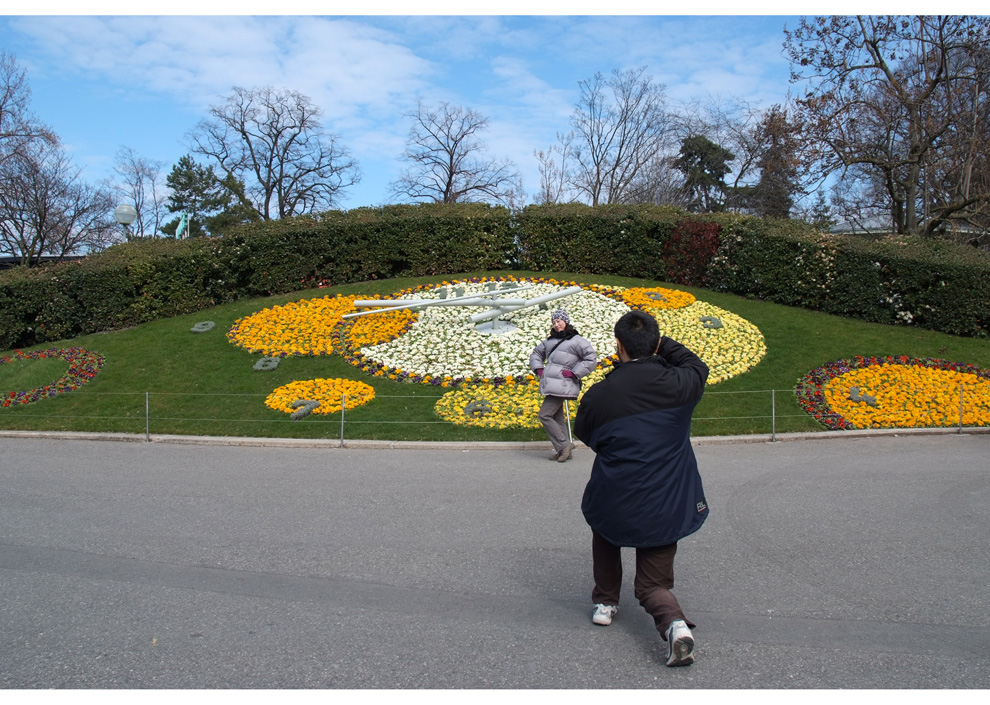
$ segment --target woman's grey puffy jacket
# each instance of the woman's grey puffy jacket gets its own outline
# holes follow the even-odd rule
[[[597,363],[596,352],[590,342],[579,335],[574,335],[568,338],[549,338],[538,344],[530,356],[529,363],[532,370],[543,369],[539,385],[539,393],[544,396],[557,396],[567,398],[577,398],[581,387],[578,378],[584,377],[594,370]],[[565,368],[571,370],[577,378],[563,377],[562,372]]]

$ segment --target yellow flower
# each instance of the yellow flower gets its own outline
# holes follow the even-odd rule
[[[491,428],[538,428],[542,426],[538,418],[538,412],[543,400],[537,381],[517,382],[510,378],[504,384],[496,385],[489,382],[469,385],[443,395],[436,404],[435,410],[440,417],[455,424]],[[578,404],[585,391],[596,382],[601,380],[612,367],[609,363],[598,367],[582,381],[582,390],[577,400],[571,401],[569,407],[573,419]]]
[[[850,371],[831,379],[823,388],[825,399],[831,409],[857,428],[924,427],[950,427],[960,423],[960,402],[962,402],[962,424],[968,426],[990,426],[990,381],[975,374],[917,366],[893,364],[880,364]]]
[[[355,311],[353,301],[355,297],[342,297],[338,296],[303,300],[269,308],[237,320],[227,334],[228,340],[233,344],[244,348],[253,353],[261,353],[272,356],[281,355],[325,355],[333,352],[332,332],[343,314]]]
[[[682,308],[691,304],[696,300],[695,296],[687,292],[657,287],[653,288],[636,287],[623,290],[620,295],[623,301],[630,307],[643,309],[651,312],[655,309],[671,309]]]
[[[391,311],[358,317],[352,320],[345,322],[344,335],[347,347],[353,350],[388,342],[394,339],[406,331],[417,318],[417,314],[407,308],[397,311]]]
[[[754,366],[765,356],[767,349],[764,337],[757,327],[742,317],[708,303],[696,301],[680,309],[654,309],[650,311],[657,319],[661,334],[685,345],[699,356],[710,368],[707,385],[713,385],[740,374]]]
[[[435,406],[436,413],[442,418],[459,425],[493,428],[541,428],[537,415],[542,399],[536,384],[520,384],[512,386],[496,386],[489,383],[468,386],[445,394],[437,402]],[[570,413],[574,413],[576,406],[572,404]]]
[[[265,403],[269,408],[291,414],[295,411],[293,404],[300,400],[311,400],[319,402],[319,406],[313,410],[313,414],[330,414],[340,412],[345,399],[347,410],[366,404],[375,397],[374,389],[369,385],[362,382],[337,378],[327,379],[320,378],[306,381],[296,381],[278,388],[267,397]]]
[[[339,343],[335,348],[335,331],[344,314],[356,312],[353,302],[358,296],[327,297],[308,299],[269,308],[237,320],[227,334],[229,342],[253,352],[272,356],[281,355],[327,355],[340,350]],[[349,319],[344,332],[347,345],[354,349],[389,341],[404,332],[417,317],[409,309]]]

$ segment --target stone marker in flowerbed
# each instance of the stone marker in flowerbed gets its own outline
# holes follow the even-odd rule
[[[825,364],[803,377],[795,388],[799,405],[819,422],[831,429],[908,428],[924,428],[990,425],[990,372],[971,365],[930,358],[919,359],[906,356],[867,357],[857,356]]]

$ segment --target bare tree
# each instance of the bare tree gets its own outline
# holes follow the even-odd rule
[[[568,160],[572,155],[572,147],[574,132],[565,135],[558,132],[557,143],[551,145],[545,150],[534,150],[533,156],[537,159],[539,172],[541,177],[539,190],[536,199],[539,204],[551,204],[565,202],[570,200],[571,188],[569,184]]]
[[[59,257],[76,252],[101,249],[113,241],[114,225],[112,219],[113,199],[108,188],[92,186],[80,180],[80,170],[74,167],[60,147],[39,141],[4,161],[0,168],[0,251],[19,258],[23,265],[35,264],[41,254],[50,254]]]
[[[990,194],[990,46],[977,47],[963,58],[969,65],[962,69],[972,76],[972,81],[958,83],[953,91],[947,91],[934,109],[945,116],[956,127],[943,135],[937,148],[927,154],[922,167],[923,198],[921,219],[940,231],[952,231],[954,223],[965,223],[990,232],[990,199],[976,200],[981,195]],[[934,214],[941,216],[941,222],[935,221]]]
[[[164,162],[139,156],[131,147],[123,146],[116,153],[115,171],[122,181],[114,189],[118,199],[134,206],[137,212],[137,218],[129,228],[134,236],[157,236],[166,216],[167,208],[167,188],[162,177]]]
[[[887,232],[895,232],[896,228],[892,216],[888,191],[888,183],[883,177],[882,173],[857,164],[850,167],[842,178],[837,181],[828,189],[833,210],[839,216],[846,227],[865,232],[881,229]]]
[[[57,140],[56,136],[45,126],[38,122],[30,112],[29,107],[31,91],[26,78],[26,72],[20,68],[14,57],[6,52],[0,52],[0,164],[12,157],[23,153],[32,143],[40,140],[53,145]]]
[[[519,177],[512,162],[506,159],[498,160],[484,155],[485,146],[478,135],[489,127],[489,119],[476,111],[442,102],[435,107],[426,106],[420,99],[415,110],[405,115],[413,121],[403,159],[411,164],[389,187],[390,196],[402,199],[448,203],[475,201],[493,201],[511,205],[517,197],[520,189]]]
[[[754,182],[757,177],[756,166],[762,149],[756,135],[757,126],[764,112],[754,104],[734,96],[709,95],[703,100],[696,100],[685,106],[683,112],[677,116],[677,130],[680,141],[699,135],[727,149],[734,155],[730,165],[731,180],[726,185],[730,190],[741,188]]]
[[[626,191],[621,201],[625,203],[647,203],[659,205],[672,205],[687,209],[691,201],[686,189],[684,174],[676,168],[677,155],[659,154],[644,167]]]
[[[990,201],[990,192],[977,188],[965,177],[966,165],[975,165],[986,123],[973,131],[972,110],[954,110],[964,96],[979,100],[982,65],[990,37],[990,18],[967,16],[833,16],[802,19],[797,29],[786,32],[785,49],[791,63],[792,80],[810,80],[805,96],[797,101],[805,127],[805,136],[817,149],[805,158],[822,179],[838,171],[844,178],[868,176],[873,184],[882,184],[893,227],[897,233],[934,233],[948,220],[983,210]],[[956,177],[957,188],[942,192],[942,201],[932,197],[926,176],[943,157],[963,166]]]
[[[607,79],[599,72],[593,78],[579,82],[581,94],[571,119],[573,131],[573,146],[568,152],[573,161],[568,171],[570,185],[593,205],[622,202],[644,169],[674,143],[673,120],[667,109],[664,84],[654,84],[645,67],[637,70],[615,71]]]
[[[348,151],[339,145],[337,136],[326,132],[321,123],[322,111],[305,96],[295,91],[267,86],[248,90],[237,86],[222,105],[210,107],[210,118],[201,122],[190,136],[192,150],[214,160],[226,177],[244,183],[252,205],[264,220],[270,220],[332,208],[337,204],[341,191],[359,181],[360,173]]]

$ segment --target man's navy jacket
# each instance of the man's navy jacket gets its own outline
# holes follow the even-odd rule
[[[583,498],[582,511],[592,529],[613,545],[632,547],[654,547],[670,544],[700,529],[709,512],[690,439],[690,426],[693,409],[701,398],[709,371],[707,365],[684,345],[663,337],[657,355],[622,363],[585,393],[576,414],[574,434],[597,454]]]

